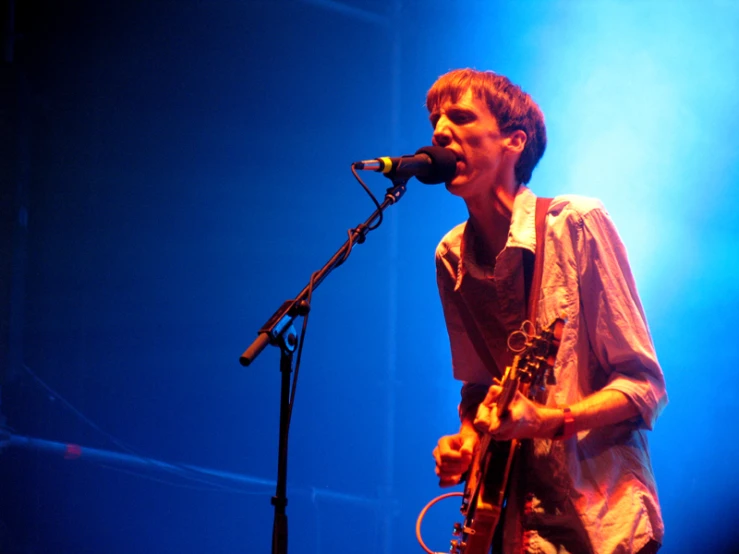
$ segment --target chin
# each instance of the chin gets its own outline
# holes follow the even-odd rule
[[[464,197],[463,193],[464,189],[461,185],[453,182],[454,181],[445,183],[446,189],[453,195],[459,197]]]
[[[458,191],[464,186],[464,180],[459,178],[459,176],[457,176],[450,181],[445,183],[445,187],[451,192]]]

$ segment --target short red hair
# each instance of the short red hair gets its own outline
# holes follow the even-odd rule
[[[518,183],[526,184],[530,181],[533,170],[543,155],[546,147],[546,131],[543,113],[530,96],[506,77],[490,71],[481,71],[467,68],[454,70],[443,75],[435,82],[427,93],[426,106],[430,113],[435,110],[446,100],[456,102],[470,89],[474,96],[484,100],[491,114],[496,118],[501,132],[508,133],[518,130],[525,132],[527,137],[526,144],[515,166],[515,175]]]

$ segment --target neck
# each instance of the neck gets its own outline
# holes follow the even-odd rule
[[[518,186],[513,187],[501,187],[492,191],[489,197],[470,199],[466,202],[469,213],[469,220],[474,229],[476,234],[481,240],[477,242],[479,251],[477,253],[481,260],[493,265],[496,257],[505,246],[509,232],[514,201]]]

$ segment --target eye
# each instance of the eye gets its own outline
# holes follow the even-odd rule
[[[468,123],[474,120],[476,118],[472,112],[465,110],[453,110],[448,113],[449,119],[453,122],[457,124],[463,124]]]

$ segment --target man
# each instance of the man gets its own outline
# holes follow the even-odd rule
[[[610,218],[599,201],[575,196],[557,196],[547,210],[544,245],[536,244],[534,195],[526,185],[547,144],[543,113],[528,95],[502,75],[466,69],[448,72],[433,85],[427,97],[434,144],[452,150],[458,158],[456,175],[446,186],[452,194],[463,199],[470,215],[467,221],[451,230],[442,240],[436,251],[438,285],[451,345],[454,377],[463,381],[459,433],[440,438],[434,454],[441,486],[457,484],[469,467],[481,433],[490,433],[495,440],[524,439],[512,475],[497,548],[504,552],[579,553],[655,553],[663,539],[663,527],[645,431],[650,429],[667,402],[664,382],[623,245]],[[554,369],[556,379],[541,404],[517,393],[504,417],[499,419],[493,405],[501,390],[493,379],[500,378],[513,357],[506,346],[508,337],[526,318],[523,259],[527,250],[544,259],[537,309],[538,331],[563,315],[567,317]]]

